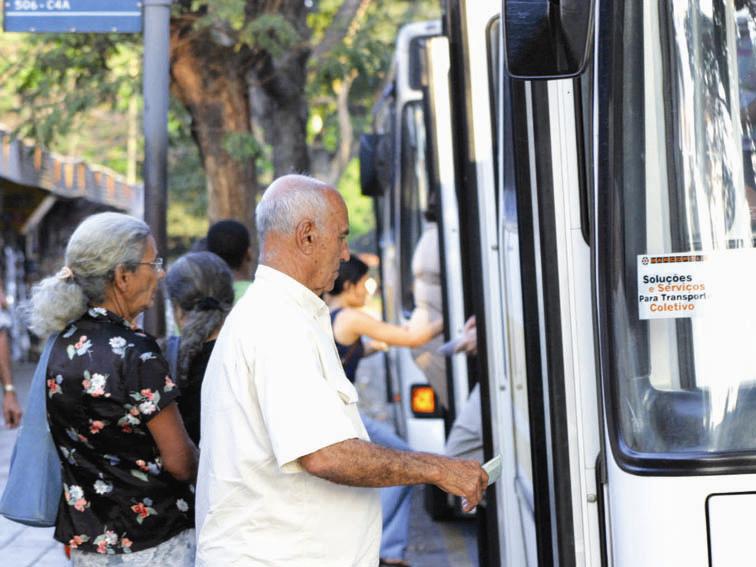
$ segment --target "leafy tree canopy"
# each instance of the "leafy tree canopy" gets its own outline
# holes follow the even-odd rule
[[[361,131],[369,127],[371,107],[385,79],[398,29],[403,23],[439,16],[438,2],[427,0],[178,0],[173,4],[173,20],[189,23],[190,33],[208,33],[213,45],[226,47],[253,66],[269,66],[302,46],[309,55],[306,83],[307,139],[311,155],[321,154],[332,160],[342,151],[342,165],[332,168],[350,208],[353,238],[372,229],[371,203],[359,194],[358,164],[354,158],[356,144],[349,129]],[[0,34],[0,122],[60,153],[76,155],[126,174],[131,170],[141,176],[141,36],[105,34]],[[188,237],[205,231],[207,219],[207,178],[195,131],[196,119],[180,101],[173,99],[169,121],[170,148],[169,159],[169,234]],[[234,160],[254,159],[259,181],[266,184],[273,176],[272,149],[264,133],[253,128],[250,132],[232,131],[222,132],[223,150]],[[285,16],[285,7],[302,1],[308,8],[304,28]]]

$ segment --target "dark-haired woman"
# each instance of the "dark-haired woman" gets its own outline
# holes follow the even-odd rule
[[[217,337],[228,313],[234,303],[233,276],[227,264],[218,256],[210,252],[194,252],[180,257],[171,267],[166,278],[166,285],[174,310],[174,316],[181,334],[176,367],[176,377],[181,393],[178,404],[187,432],[194,442],[199,446],[200,434],[200,399],[202,380]]]
[[[442,331],[443,321],[411,327],[403,327],[380,321],[360,310],[365,304],[367,296],[366,282],[368,278],[368,266],[353,254],[348,261],[341,264],[339,275],[328,299],[335,340],[346,376],[350,381],[354,382],[357,366],[363,357],[384,346],[416,347],[425,344]],[[411,488],[407,485],[380,489],[383,513],[383,531],[381,543],[381,565],[395,565],[406,566],[405,556],[408,540]],[[374,443],[396,449],[407,451],[411,448],[386,425],[362,415],[363,421],[370,437]],[[362,337],[370,338],[372,342],[365,345]]]

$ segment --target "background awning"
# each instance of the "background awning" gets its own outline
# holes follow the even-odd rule
[[[47,151],[36,145],[28,144],[11,136],[10,132],[0,129],[0,191],[4,185],[7,190],[17,193],[23,187],[41,189],[62,198],[83,198],[95,203],[105,205],[141,217],[143,204],[143,186],[127,184],[123,177],[106,168],[90,165],[79,159],[61,156]]]

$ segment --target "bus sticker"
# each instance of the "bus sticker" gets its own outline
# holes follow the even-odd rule
[[[751,304],[753,293],[749,292],[746,282],[756,281],[756,249],[749,248],[705,252],[689,252],[660,255],[637,255],[639,319],[689,318],[707,314],[711,315],[728,313],[735,314],[730,310],[735,307],[741,313],[746,304]]]

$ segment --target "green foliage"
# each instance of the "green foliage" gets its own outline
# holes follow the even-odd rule
[[[15,111],[20,134],[52,147],[58,139],[74,132],[81,125],[80,118],[88,111],[95,108],[114,112],[123,112],[131,96],[141,91],[140,78],[132,61],[139,60],[141,48],[135,40],[111,34],[63,34],[54,36],[23,34],[12,50],[5,41],[0,48],[5,56],[0,59],[0,75],[6,78],[3,87],[6,92],[13,92],[17,95]]]
[[[256,16],[252,16],[248,3],[243,0],[213,0],[213,2],[194,0],[183,10],[174,8],[174,13],[178,15],[188,12],[198,16],[194,24],[197,29],[211,28],[217,41],[230,45],[234,44],[237,50],[244,46],[269,53],[273,58],[278,57],[303,40],[294,26],[283,16],[274,12],[262,12]]]
[[[241,30],[245,22],[245,2],[242,0],[213,0],[212,2],[196,0],[192,2],[191,10],[200,13],[204,13],[203,19],[199,23],[202,25],[210,25],[214,24],[227,25],[236,31]]]
[[[205,235],[208,228],[208,220],[206,215],[198,215],[189,209],[187,202],[180,201],[172,203],[168,209],[167,220],[168,232],[173,237],[184,239],[195,239]]]
[[[262,155],[262,147],[251,133],[247,132],[229,132],[224,134],[223,145],[224,150],[236,160],[240,162],[249,159],[254,159]]]
[[[307,88],[311,114],[323,118],[323,128],[318,131],[310,129],[308,133],[308,142],[322,147],[331,152],[335,151],[340,136],[336,105],[337,91],[347,79],[352,80],[349,95],[349,109],[353,127],[356,132],[366,131],[370,126],[371,110],[381,89],[390,66],[398,30],[405,23],[440,17],[439,2],[430,0],[373,0],[369,6],[360,25],[356,26],[348,41],[341,42],[323,59],[311,63],[310,75]],[[322,0],[318,6],[318,10],[307,19],[313,31],[313,45],[317,44],[326,34],[336,12],[341,4],[341,0]]]
[[[0,121],[58,152],[78,155],[93,163],[100,163],[125,174],[127,168],[128,102],[137,101],[137,126],[141,133],[141,35],[76,34],[46,35],[0,33]],[[337,150],[340,134],[336,110],[337,92],[349,82],[349,113],[356,133],[369,127],[371,110],[389,67],[398,30],[403,23],[440,16],[439,0],[372,0],[359,20],[351,24],[348,35],[330,51],[311,61],[307,87],[309,107],[308,143],[332,153]],[[248,0],[173,0],[173,17],[188,17],[197,28],[209,28],[214,42],[266,53],[275,59],[305,41],[301,33],[281,13],[263,10],[260,5],[273,4]],[[206,180],[187,111],[173,101],[169,118],[169,234],[188,238],[200,236],[206,228],[207,201]],[[358,162],[352,159],[338,184],[349,205],[352,239],[373,229],[372,201],[359,195]],[[222,132],[225,150],[236,159],[255,159],[259,181],[264,185],[272,179],[271,149],[244,132]],[[331,28],[343,0],[317,0],[307,19],[313,49],[320,44]]]
[[[191,137],[190,118],[188,112],[174,100],[169,112],[168,193],[169,208],[168,215],[168,234],[180,233],[186,236],[197,236],[201,233],[185,234],[187,227],[195,226],[195,223],[183,222],[188,215],[197,220],[206,218],[208,204],[206,187],[207,183],[198,149]],[[182,211],[172,216],[172,208],[177,208]]]
[[[352,159],[340,179],[337,188],[346,202],[349,215],[350,232],[349,239],[350,243],[369,232],[375,229],[375,218],[372,199],[361,194],[359,179],[359,159]]]
[[[275,58],[280,57],[288,50],[302,41],[302,39],[292,24],[283,17],[277,14],[263,14],[246,24],[239,35],[239,40],[252,47],[266,52]]]

